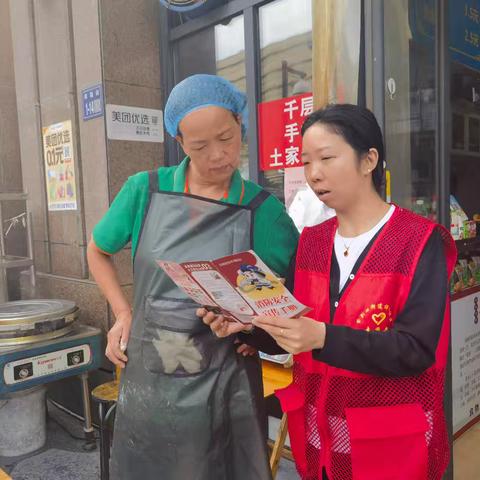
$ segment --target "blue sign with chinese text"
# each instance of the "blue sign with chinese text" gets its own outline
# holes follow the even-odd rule
[[[448,7],[449,48],[452,60],[474,69],[480,70],[480,0],[449,0]],[[437,5],[436,0],[409,0],[409,22],[414,41],[422,43],[433,44],[436,35]]]
[[[477,70],[480,70],[480,0],[472,0],[454,1],[450,0],[449,5],[449,10],[450,48],[452,59]]]
[[[103,89],[102,85],[96,85],[98,86],[91,87],[82,91],[83,117],[84,121],[103,116],[104,112],[104,108]]]

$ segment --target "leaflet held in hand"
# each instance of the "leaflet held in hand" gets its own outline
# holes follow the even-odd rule
[[[250,250],[211,261],[198,261],[179,263],[168,261],[158,260],[157,263],[179,288],[197,303],[222,314],[226,317],[246,324],[251,323],[254,316],[273,316],[296,317],[307,313],[310,309],[296,300],[283,284],[254,252]]]

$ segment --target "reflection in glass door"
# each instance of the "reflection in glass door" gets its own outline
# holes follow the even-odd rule
[[[220,75],[235,84],[241,91],[246,92],[245,50],[244,31],[244,18],[242,14],[221,23],[199,31],[178,41],[176,45],[176,67],[175,84],[191,75],[200,73]],[[245,140],[242,149],[240,170],[244,178],[249,178],[248,159],[248,145]]]
[[[266,102],[310,92],[312,91],[312,0],[277,0],[262,6],[259,11],[261,73],[261,101]],[[264,171],[264,187],[284,201],[284,169],[273,169]]]
[[[437,219],[436,141],[437,115],[436,93],[437,87],[435,55],[436,20],[436,2],[432,0],[397,0],[393,2],[384,2],[385,62],[385,131],[387,167],[391,174],[391,196],[393,201],[432,219]]]

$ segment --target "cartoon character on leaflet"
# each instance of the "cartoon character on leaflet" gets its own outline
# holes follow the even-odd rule
[[[264,288],[272,290],[280,283],[276,280],[268,280],[266,275],[261,269],[256,266],[250,265],[241,265],[239,270],[237,272],[241,279],[238,286],[242,291],[246,293],[254,291],[260,291]]]

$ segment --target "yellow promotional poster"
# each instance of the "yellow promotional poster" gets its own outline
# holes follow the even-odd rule
[[[72,135],[72,128],[71,121],[67,120],[42,128],[47,195],[49,211],[72,210],[76,210],[77,206]]]

